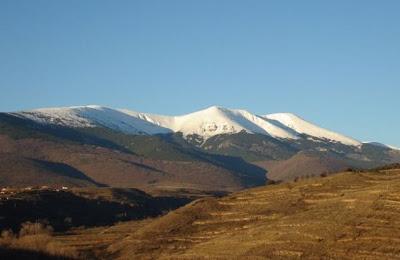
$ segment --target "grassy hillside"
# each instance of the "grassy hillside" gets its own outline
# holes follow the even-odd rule
[[[85,229],[71,229],[68,233],[54,233],[45,245],[51,243],[52,247],[41,247],[40,252],[73,252],[76,257],[83,259],[207,259],[359,259],[400,259],[400,221],[400,172],[399,165],[392,165],[369,171],[360,171],[346,172],[326,177],[317,177],[304,180],[250,189],[221,198],[206,198],[197,200],[164,216],[136,221],[127,221],[110,226]],[[74,189],[71,193],[80,198],[128,203],[130,195],[146,199],[147,195],[136,191],[131,194],[125,190],[119,190],[115,193],[108,189]]]
[[[249,259],[265,258],[290,259],[295,258],[332,259],[392,259],[400,257],[400,221],[400,169],[390,169],[377,172],[349,172],[323,178],[315,178],[303,181],[268,186],[244,191],[219,199],[208,198],[196,201],[165,216],[144,225],[126,238],[113,244],[109,249],[117,257],[124,258],[147,257],[171,259],[189,259],[204,258],[232,259],[237,257]]]

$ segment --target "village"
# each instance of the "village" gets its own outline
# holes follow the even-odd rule
[[[69,187],[65,186],[54,186],[56,187],[50,186],[30,186],[26,187],[17,188],[13,187],[2,187],[0,190],[0,200],[7,200],[13,195],[18,194],[22,192],[39,191],[56,191],[54,192],[66,191],[70,189]]]

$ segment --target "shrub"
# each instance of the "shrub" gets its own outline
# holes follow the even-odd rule
[[[42,224],[43,223],[36,223],[26,222],[21,225],[20,233],[19,231],[19,236],[21,237],[29,235],[52,235],[53,231],[53,229],[51,226]]]
[[[30,250],[35,251],[41,251],[45,252],[47,250],[45,250],[47,246],[50,242],[52,238],[50,235],[46,234],[38,234],[34,235],[25,235],[21,237],[21,236],[17,239],[13,241],[12,246],[12,247],[17,248]]]
[[[2,230],[0,240],[0,245],[12,249],[19,249],[26,250],[43,253],[44,254],[57,257],[70,258],[78,258],[78,252],[73,248],[63,246],[63,244],[55,240],[53,236],[53,229],[51,226],[39,223],[24,222],[21,226],[18,236],[14,234],[11,230]]]
[[[275,185],[280,184],[283,182],[280,180],[276,180],[268,179],[266,183],[268,185]]]
[[[5,246],[7,246],[12,243],[15,238],[15,235],[12,230],[8,229],[2,231],[0,237],[0,245]]]

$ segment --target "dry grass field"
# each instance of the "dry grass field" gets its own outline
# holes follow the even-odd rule
[[[348,172],[326,177],[317,177],[300,181],[266,186],[243,191],[221,198],[204,198],[195,201],[162,217],[139,221],[123,222],[112,226],[87,229],[74,229],[65,233],[53,234],[52,241],[63,248],[65,252],[75,252],[75,256],[84,259],[270,259],[400,259],[400,169],[391,169],[372,172]]]
[[[259,258],[286,259],[304,258],[309,259],[393,259],[400,258],[400,170],[388,170],[379,172],[363,173],[344,173],[324,178],[315,178],[299,182],[274,185],[248,190],[219,199],[208,198],[196,201],[182,208],[172,212],[143,226],[126,238],[111,245],[108,250],[123,259],[151,258],[180,259],[255,259]]]

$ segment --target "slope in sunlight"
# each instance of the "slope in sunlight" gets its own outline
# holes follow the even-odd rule
[[[324,178],[315,178],[299,182],[267,186],[244,191],[219,199],[208,198],[196,201],[165,216],[144,225],[129,236],[114,243],[108,250],[121,259],[150,257],[160,259],[196,259],[200,258],[215,259],[265,259],[297,259],[301,258],[312,259],[395,259],[400,258],[400,221],[400,169],[389,169],[378,172],[346,173]],[[156,240],[157,247],[153,246]]]

